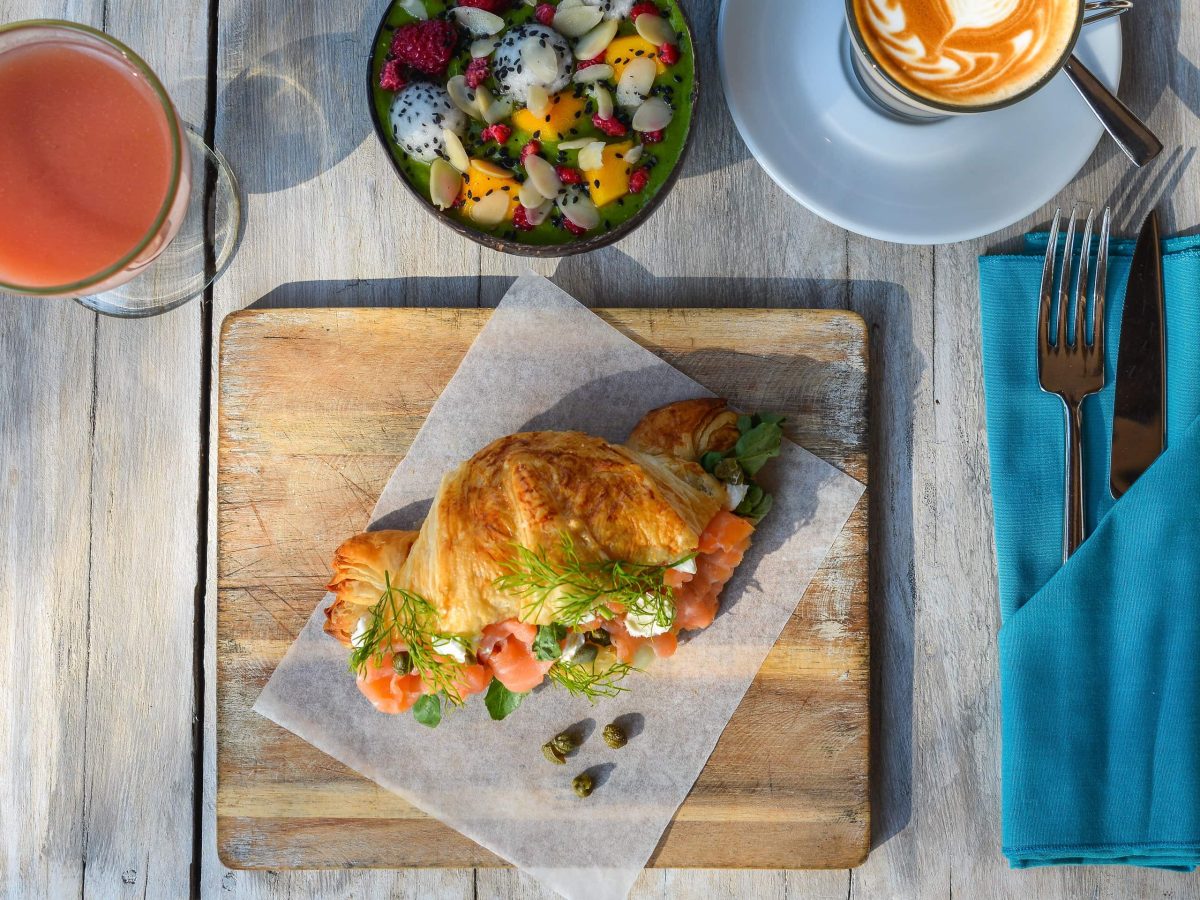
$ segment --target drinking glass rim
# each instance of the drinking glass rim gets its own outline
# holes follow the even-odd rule
[[[892,87],[917,104],[950,114],[968,114],[989,112],[1008,107],[1024,100],[1041,90],[1060,72],[1073,53],[1082,32],[1086,0],[1078,0],[1078,10],[1072,34],[1061,55],[1036,83],[1015,95],[989,104],[968,106],[945,103],[922,95],[899,83],[878,60],[867,44],[859,26],[855,7],[857,0],[845,0],[847,25],[854,43],[870,64]]]
[[[182,125],[168,93],[156,74],[140,56],[125,44],[100,30],[80,23],[53,19],[31,19],[0,25],[0,36],[16,31],[36,28],[57,29],[76,32],[99,40],[114,49],[144,75],[167,116],[172,146],[172,165],[170,182],[161,207],[150,228],[133,249],[101,271],[75,282],[59,285],[37,287],[14,284],[0,280],[0,289],[35,296],[51,296],[80,293],[91,287],[102,283],[123,270],[140,255],[160,233],[174,204],[180,185],[183,169]]]

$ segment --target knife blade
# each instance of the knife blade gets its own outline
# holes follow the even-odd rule
[[[1116,374],[1110,482],[1113,498],[1121,497],[1162,452],[1165,444],[1165,370],[1164,287],[1158,211],[1152,210],[1142,229],[1133,256],[1124,307]]]

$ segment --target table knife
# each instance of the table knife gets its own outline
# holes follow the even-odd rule
[[[1121,497],[1162,452],[1165,444],[1165,365],[1164,288],[1159,218],[1152,210],[1143,227],[1134,252],[1124,306],[1116,374],[1110,482],[1113,498]]]

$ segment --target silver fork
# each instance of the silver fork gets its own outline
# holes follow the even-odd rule
[[[1050,230],[1041,286],[1038,328],[1038,370],[1041,390],[1061,397],[1066,413],[1066,457],[1063,556],[1064,562],[1082,543],[1085,537],[1082,452],[1082,400],[1102,390],[1105,384],[1105,292],[1111,212],[1107,207],[1103,214],[1098,251],[1090,288],[1093,301],[1094,333],[1089,341],[1086,333],[1089,289],[1089,258],[1096,210],[1089,211],[1083,233],[1081,248],[1076,251],[1077,209],[1073,207],[1060,266],[1056,266],[1062,210],[1056,211]],[[1059,276],[1057,328],[1051,336],[1051,315],[1056,268]],[[1069,339],[1069,312],[1072,305],[1076,308],[1074,340]]]

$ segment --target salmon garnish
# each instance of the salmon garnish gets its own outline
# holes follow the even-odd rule
[[[531,690],[541,684],[554,661],[536,659],[531,648],[537,633],[537,626],[511,619],[504,622],[490,625],[484,629],[477,653],[479,659],[507,689],[515,693],[523,693]]]

